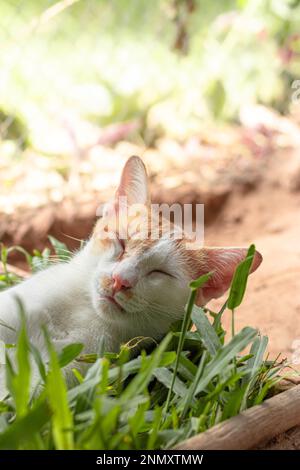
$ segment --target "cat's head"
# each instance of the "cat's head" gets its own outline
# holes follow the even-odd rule
[[[211,248],[201,247],[197,250],[188,248],[184,238],[178,239],[163,231],[164,220],[160,220],[159,229],[151,227],[150,210],[150,198],[147,173],[142,160],[137,157],[131,157],[125,165],[114,201],[107,204],[102,217],[97,223],[90,242],[92,253],[99,261],[92,280],[92,295],[94,307],[106,321],[121,325],[136,324],[137,335],[147,331],[147,335],[157,337],[166,332],[172,322],[182,318],[189,293],[189,282],[203,274],[213,271],[213,275],[206,285],[198,292],[197,301],[198,305],[205,305],[210,299],[220,297],[229,287],[237,264],[245,257],[247,250],[243,248]],[[127,209],[138,203],[141,210],[133,211],[125,220],[120,216],[118,225],[111,225],[112,218],[121,213],[120,201],[125,201]],[[256,270],[263,258],[257,251],[252,266],[252,271]]]

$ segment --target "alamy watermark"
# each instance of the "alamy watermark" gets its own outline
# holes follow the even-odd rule
[[[129,204],[126,196],[121,196],[113,203],[99,206],[97,210],[97,216],[101,217],[97,228],[99,237],[106,239],[113,239],[117,238],[121,240],[133,239],[140,240],[156,240],[160,238],[167,238],[184,241],[187,249],[197,249],[204,244],[204,204],[182,204],[176,203],[169,205],[165,203],[144,205],[145,204]]]
[[[291,87],[291,88],[296,91],[293,92],[291,97],[292,103],[296,104],[300,102],[300,79],[297,79],[293,81]]]

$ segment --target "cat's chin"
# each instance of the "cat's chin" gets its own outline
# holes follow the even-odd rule
[[[104,295],[102,296],[98,296],[94,305],[97,311],[98,315],[107,320],[107,319],[111,320],[111,321],[115,319],[118,321],[120,320],[120,317],[124,316],[126,313],[124,309],[112,296]]]

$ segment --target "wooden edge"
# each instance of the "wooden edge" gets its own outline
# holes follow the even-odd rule
[[[30,273],[26,272],[26,271],[12,265],[8,264],[7,265],[7,270],[12,273],[23,278],[28,278],[30,275]],[[0,274],[2,274],[4,273],[3,266],[2,267],[0,263]]]
[[[267,400],[260,405],[255,406],[226,421],[223,422],[206,431],[178,444],[174,449],[181,450],[244,450],[251,449],[300,424],[300,384]]]

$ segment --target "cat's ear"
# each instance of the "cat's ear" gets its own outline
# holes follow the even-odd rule
[[[244,248],[204,248],[199,251],[197,258],[198,266],[198,276],[209,272],[213,272],[212,276],[208,282],[198,291],[196,302],[199,306],[204,305],[213,298],[217,298],[223,295],[229,288],[237,265],[246,257],[248,249]],[[250,272],[252,273],[258,268],[262,261],[262,255],[256,250]]]
[[[150,203],[150,196],[149,189],[148,178],[145,166],[141,158],[132,155],[126,163],[123,169],[120,181],[120,183],[115,195],[116,204],[118,204],[119,197],[126,197],[128,205],[136,204],[149,205]]]

